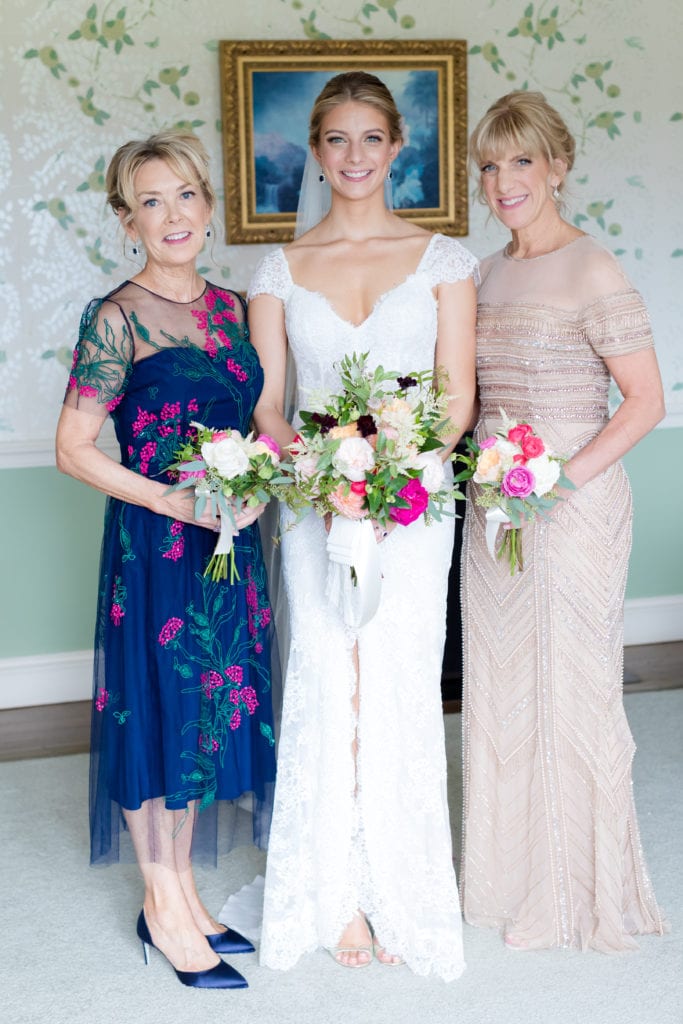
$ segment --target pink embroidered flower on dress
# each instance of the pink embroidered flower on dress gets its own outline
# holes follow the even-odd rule
[[[147,411],[138,406],[137,410],[138,414],[132,425],[132,432],[135,437],[139,436],[146,427],[157,420],[159,418],[155,414]]]
[[[120,604],[115,602],[111,604],[110,613],[110,617],[115,626],[119,626],[125,614],[125,611]]]
[[[180,402],[176,402],[172,403],[166,402],[163,406],[160,413],[160,418],[165,421],[166,420],[173,419],[180,414]]]
[[[219,744],[216,739],[202,733],[201,732],[198,743],[201,750],[207,753],[215,753],[219,748]]]
[[[95,707],[98,712],[102,712],[106,708],[110,695],[108,691],[104,688],[98,688],[97,695],[95,699]]]
[[[99,391],[94,386],[90,385],[81,385],[78,390],[79,390],[79,394],[83,397],[97,397]]]
[[[147,476],[149,469],[149,463],[156,453],[157,447],[157,442],[148,441],[142,448],[140,452],[140,473]]]
[[[170,617],[164,625],[161,630],[158,637],[158,641],[160,645],[166,647],[174,640],[184,625],[183,620],[177,617]]]
[[[223,686],[225,682],[221,675],[213,670],[211,670],[207,673],[202,673],[200,677],[203,692],[208,699],[213,699],[213,694],[214,690]]]
[[[198,403],[196,398],[192,398],[188,403],[187,408],[188,412],[194,413],[198,413]]]
[[[180,536],[174,540],[170,548],[163,553],[162,557],[171,560],[175,562],[182,558],[184,553],[184,537]]]
[[[246,705],[249,715],[254,715],[256,708],[260,705],[256,693],[256,692],[252,686],[245,686],[240,692],[243,703]]]
[[[235,375],[240,382],[245,382],[248,380],[248,376],[244,369],[232,359],[228,358],[226,361],[226,366],[229,371]]]
[[[229,725],[232,731],[236,730],[240,726],[241,722],[241,714],[239,709],[236,707],[232,714]]]
[[[113,412],[116,407],[120,404],[124,397],[123,392],[106,403],[106,407],[109,413]]]
[[[262,627],[268,626],[271,621],[271,611],[270,607],[265,607],[261,609],[260,616],[260,623]]]
[[[236,665],[231,665],[225,668],[225,676],[231,681],[235,683],[241,684],[243,680],[243,670],[242,666],[234,664]]]
[[[234,688],[230,690],[229,698],[231,703],[236,706],[240,704],[240,690]]]

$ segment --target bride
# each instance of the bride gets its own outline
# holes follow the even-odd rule
[[[287,670],[274,811],[266,873],[261,963],[274,968],[288,969],[304,954],[324,945],[341,966],[358,968],[376,960],[390,967],[405,962],[415,973],[453,979],[464,970],[459,902],[451,852],[440,683],[453,520],[375,531],[383,578],[381,602],[374,619],[356,631],[349,628],[326,598],[326,523],[312,513],[294,527],[283,510],[282,561],[290,613],[290,652]],[[305,408],[310,391],[338,391],[340,381],[333,364],[347,354],[369,352],[368,364],[405,373],[440,365],[448,374],[453,434],[442,454],[445,459],[470,419],[474,397],[475,258],[455,240],[432,234],[392,213],[385,203],[385,184],[402,143],[401,120],[390,92],[378,78],[363,72],[350,72],[331,78],[315,102],[310,119],[309,139],[315,172],[308,180],[322,219],[292,244],[268,254],[258,267],[250,288],[250,333],[265,373],[265,384],[254,414],[257,427],[287,446],[296,432],[283,415],[288,352],[294,363],[298,384],[295,408]]]

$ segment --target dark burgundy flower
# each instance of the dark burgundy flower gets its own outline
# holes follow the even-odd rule
[[[416,378],[409,376],[404,377],[398,377],[397,382],[400,388],[404,390],[411,387],[415,386],[419,383]]]
[[[360,416],[357,422],[357,427],[362,437],[365,438],[377,433],[377,428],[373,417],[369,414],[365,414]]]
[[[317,425],[318,425],[322,434],[328,433],[333,427],[338,425],[338,419],[330,414],[325,414],[313,413],[311,416],[311,421]]]

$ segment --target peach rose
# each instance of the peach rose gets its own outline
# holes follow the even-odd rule
[[[328,496],[330,503],[338,513],[346,518],[357,520],[366,517],[368,513],[367,508],[364,508],[365,500],[365,495],[349,489],[348,493],[345,493],[346,485],[340,484],[335,491],[331,492]]]
[[[496,483],[500,481],[504,472],[504,468],[499,451],[496,447],[490,447],[480,453],[477,463],[476,471],[473,478],[476,483]]]
[[[337,426],[330,429],[328,436],[333,439],[340,439],[360,436],[355,422],[344,426]]]

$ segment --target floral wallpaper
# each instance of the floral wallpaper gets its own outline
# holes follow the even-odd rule
[[[565,116],[577,138],[578,157],[570,183],[570,218],[616,252],[650,307],[667,390],[668,425],[683,426],[683,348],[679,343],[681,272],[683,268],[683,216],[679,193],[680,166],[683,161],[683,94],[675,76],[683,19],[680,0],[654,0],[647,6],[615,0],[487,0],[478,5],[453,4],[452,0],[266,0],[254,5],[207,0],[199,8],[190,0],[137,0],[91,3],[68,0],[18,0],[0,12],[0,50],[5,84],[0,136],[0,450],[48,440],[53,433],[82,308],[91,296],[103,294],[136,269],[125,253],[116,220],[104,203],[104,169],[116,146],[131,137],[142,137],[170,123],[190,126],[202,137],[212,156],[214,181],[221,195],[221,131],[218,69],[218,39],[382,38],[401,39],[461,38],[468,41],[470,125],[497,96],[513,88],[541,89]],[[243,290],[264,247],[228,246],[218,241],[203,256],[201,272]],[[474,199],[471,230],[464,242],[480,257],[500,246],[506,238]]]

